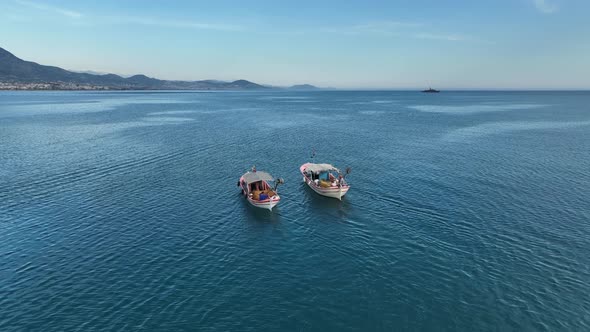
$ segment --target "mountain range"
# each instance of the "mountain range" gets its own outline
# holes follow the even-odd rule
[[[92,72],[79,72],[69,71],[58,67],[42,65],[37,63],[23,60],[4,49],[0,47],[0,89],[66,89],[70,90],[81,89],[143,90],[252,90],[273,89],[277,88],[259,84],[243,79],[230,82],[214,80],[180,81],[176,80],[163,80],[142,75],[136,75],[129,77],[124,77],[114,74],[99,74]],[[303,87],[310,89],[316,88],[306,84],[291,87],[297,89]]]

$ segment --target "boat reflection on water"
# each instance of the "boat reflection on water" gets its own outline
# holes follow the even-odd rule
[[[322,220],[334,220],[334,216],[339,220],[345,219],[351,214],[353,206],[353,202],[349,196],[344,200],[338,200],[328,197],[317,195],[314,190],[305,183],[300,183],[300,189],[305,192],[303,204],[308,207],[313,214],[315,219]],[[333,218],[324,218],[330,216]]]

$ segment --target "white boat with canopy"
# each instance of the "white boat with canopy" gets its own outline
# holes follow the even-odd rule
[[[247,199],[250,204],[256,207],[272,210],[280,201],[280,197],[277,192],[277,188],[279,184],[283,184],[284,182],[281,178],[275,179],[269,173],[262,171],[257,171],[254,166],[251,171],[245,173],[238,182],[238,186],[242,188],[242,193]],[[274,182],[274,186],[271,186],[270,182]]]
[[[300,166],[300,171],[303,177],[303,181],[313,190],[317,193],[323,196],[335,198],[341,200],[343,196],[347,193],[350,187],[344,178],[350,173],[350,168],[347,168],[344,174],[337,168],[330,164],[323,164],[307,163]]]

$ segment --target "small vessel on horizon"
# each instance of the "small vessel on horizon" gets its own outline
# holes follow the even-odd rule
[[[238,182],[238,187],[241,187],[242,193],[250,204],[255,207],[267,209],[271,211],[280,201],[280,197],[277,192],[277,187],[285,182],[283,179],[279,178],[275,180],[269,173],[262,171],[257,171],[254,165],[251,170],[242,175]],[[269,182],[274,182],[274,187],[269,184]]]
[[[429,89],[421,91],[424,93],[438,93],[441,91],[433,89],[430,87]]]
[[[351,171],[350,167],[347,168],[344,175],[337,168],[330,164],[323,164],[305,163],[300,167],[300,171],[303,177],[303,181],[313,190],[320,195],[333,198],[341,199],[348,191],[350,187],[346,181],[345,178]]]

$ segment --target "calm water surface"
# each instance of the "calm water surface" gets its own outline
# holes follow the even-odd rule
[[[432,95],[409,92],[332,92],[131,92],[0,92],[0,331],[198,330],[203,331],[426,331],[590,331],[590,92],[450,92]],[[352,167],[351,190],[342,202],[320,197],[304,186],[297,170],[315,148],[317,161]],[[240,175],[254,165],[286,180],[280,191],[283,200],[273,213],[252,208],[240,195],[236,183]]]

